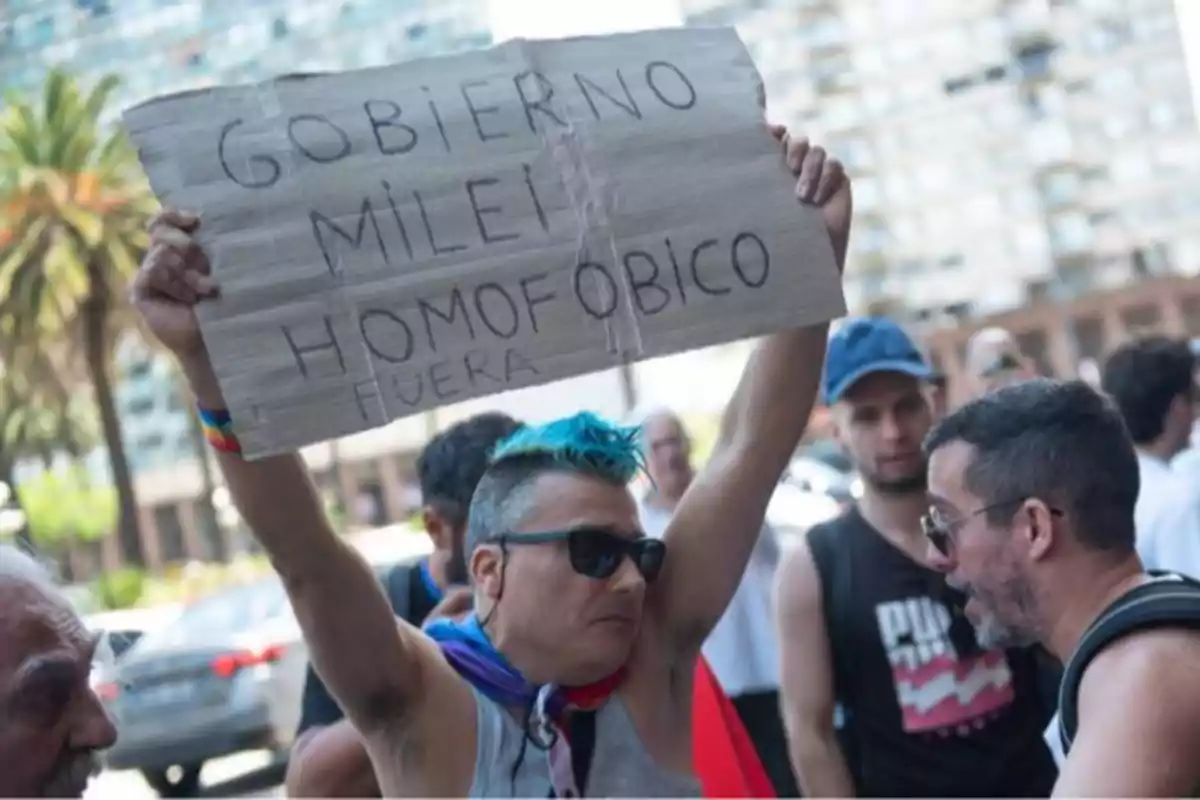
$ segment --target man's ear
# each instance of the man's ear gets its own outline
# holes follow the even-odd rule
[[[1187,395],[1181,394],[1173,398],[1169,407],[1167,418],[1177,420],[1180,428],[1187,431],[1189,435],[1194,424],[1195,416],[1192,399]]]
[[[1041,499],[1031,498],[1023,503],[1017,514],[1025,519],[1017,520],[1026,539],[1030,561],[1040,561],[1055,547],[1058,530],[1054,524],[1055,514]]]
[[[503,587],[503,553],[501,547],[495,544],[488,544],[477,547],[471,555],[469,561],[470,574],[474,584],[488,599],[495,601],[499,598]]]

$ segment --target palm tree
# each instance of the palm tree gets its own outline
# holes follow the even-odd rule
[[[47,77],[39,106],[13,97],[0,115],[0,317],[12,318],[16,340],[24,343],[62,342],[81,355],[92,387],[118,498],[118,535],[124,562],[139,567],[145,563],[131,473],[123,444],[110,371],[112,348],[118,327],[129,322],[123,315],[122,294],[148,242],[144,224],[157,205],[139,169],[135,153],[121,131],[102,132],[100,118],[118,79],[107,75],[85,94],[71,76],[55,68]]]

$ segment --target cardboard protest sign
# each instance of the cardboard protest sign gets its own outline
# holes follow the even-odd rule
[[[246,457],[255,458],[378,425],[439,405],[839,316],[845,308],[828,238],[816,210],[797,205],[780,147],[764,128],[760,77],[733,29],[676,29],[558,41],[512,41],[489,50],[348,73],[283,77],[262,84],[201,90],[152,100],[123,115],[154,189],[164,204],[201,213],[200,236],[224,295],[199,309],[204,335]]]

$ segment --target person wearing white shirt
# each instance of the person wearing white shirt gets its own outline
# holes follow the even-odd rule
[[[1200,482],[1189,480],[1185,471],[1171,468],[1171,460],[1187,448],[1195,419],[1193,405],[1195,398],[1194,370],[1196,361],[1186,341],[1154,336],[1128,342],[1113,352],[1105,363],[1101,387],[1114,399],[1135,444],[1140,471],[1140,488],[1135,514],[1138,553],[1146,569],[1178,572],[1200,578]]]
[[[779,648],[773,624],[772,597],[775,571],[781,556],[774,530],[765,525],[733,600],[701,649],[719,683],[737,710],[779,797],[795,797],[800,793],[790,763],[779,707]],[[694,478],[689,438],[679,418],[670,411],[657,410],[642,419],[643,443],[651,486],[639,501],[639,513],[645,534],[661,538],[678,502]]]

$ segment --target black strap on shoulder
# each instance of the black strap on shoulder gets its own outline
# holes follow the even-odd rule
[[[570,745],[573,775],[576,787],[582,796],[587,796],[587,786],[595,750],[596,736],[596,710],[574,712],[571,716]]]
[[[1058,697],[1060,716],[1058,732],[1064,755],[1068,753],[1078,725],[1078,690],[1084,674],[1091,661],[1104,649],[1117,640],[1136,631],[1162,627],[1200,628],[1200,583],[1190,578],[1170,573],[1153,573],[1154,580],[1135,588],[1112,603],[1084,633],[1064,669]]]
[[[403,562],[390,569],[387,574],[384,583],[384,587],[390,601],[395,616],[410,621],[412,606],[411,592],[415,562]]]

